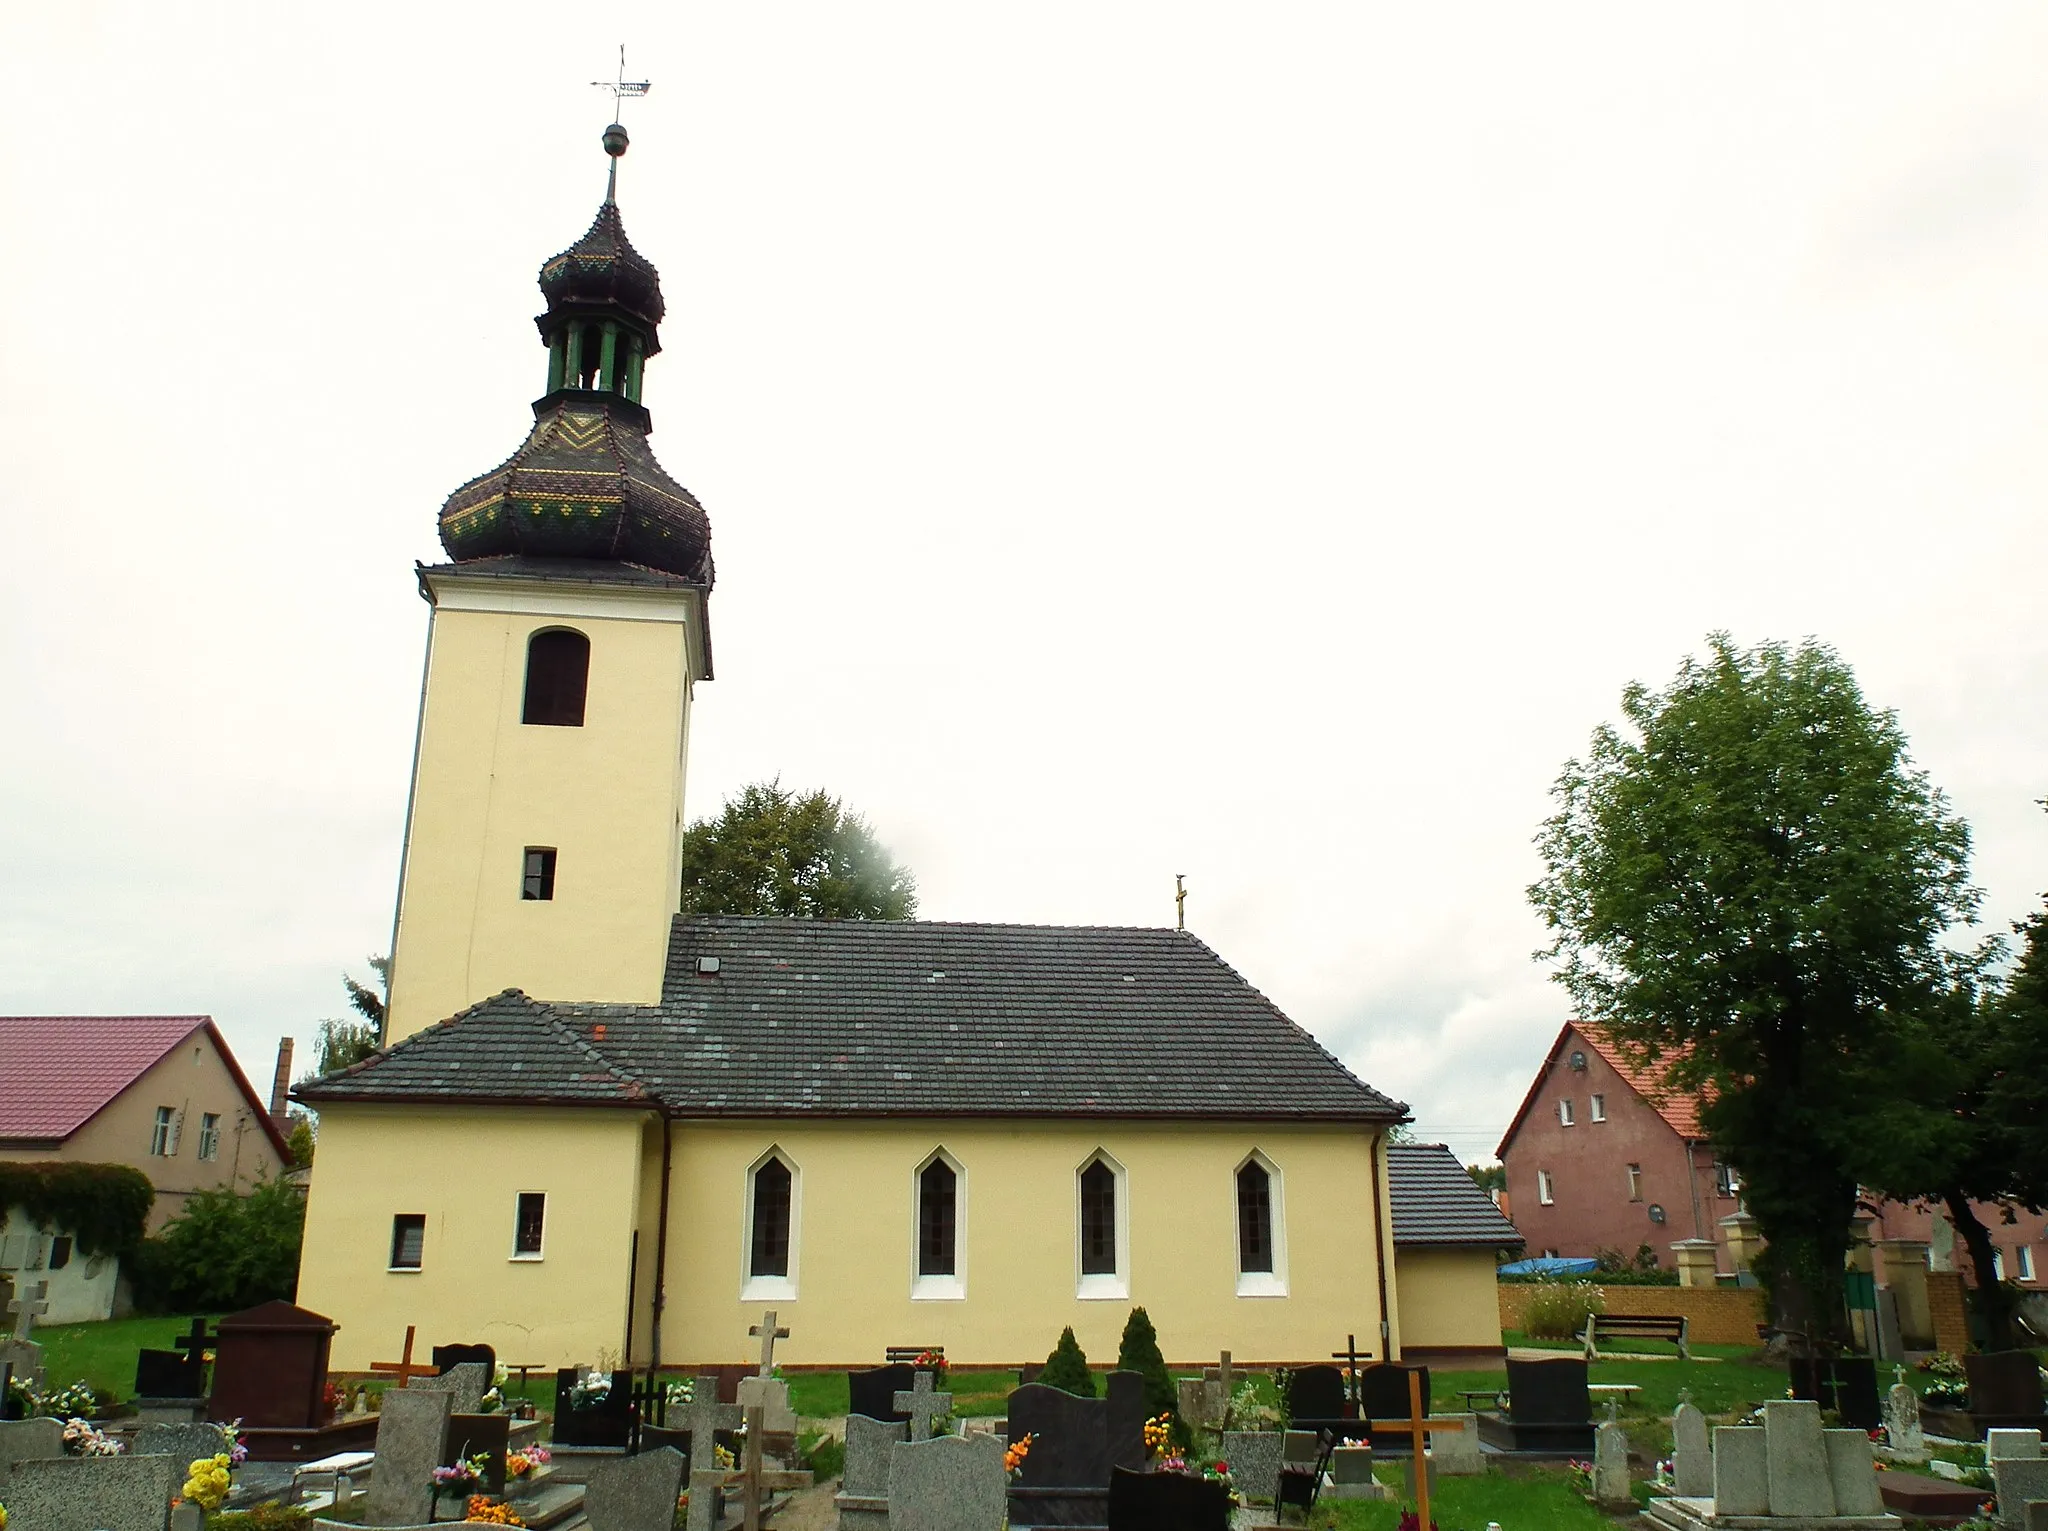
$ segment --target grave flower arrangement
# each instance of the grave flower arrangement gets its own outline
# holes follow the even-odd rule
[[[124,1448],[121,1442],[100,1430],[84,1418],[73,1417],[65,1421],[62,1441],[66,1454],[74,1456],[111,1456],[121,1454]]]
[[[913,1371],[931,1371],[934,1375],[934,1386],[943,1389],[948,1381],[947,1365],[943,1352],[928,1349],[919,1353],[913,1363]]]
[[[685,1408],[693,1401],[693,1383],[689,1380],[678,1380],[667,1383],[664,1391],[666,1406],[673,1408]]]
[[[465,1522],[523,1527],[526,1522],[507,1504],[493,1500],[483,1494],[469,1497],[465,1511]]]
[[[502,1411],[505,1405],[502,1390],[494,1385],[482,1395],[478,1407],[478,1413],[488,1414]]]
[[[611,1385],[610,1378],[605,1374],[594,1370],[580,1377],[571,1390],[571,1406],[579,1409],[600,1405],[608,1399]]]
[[[545,1447],[537,1445],[507,1454],[506,1473],[508,1478],[517,1479],[528,1477],[550,1461],[550,1454]]]
[[[1036,1437],[1028,1434],[1006,1446],[1004,1458],[1004,1465],[1007,1475],[1014,1480],[1020,1473]]]
[[[481,1454],[433,1469],[432,1482],[435,1494],[439,1497],[452,1498],[467,1498],[485,1478],[489,1459]]]
[[[1168,1451],[1172,1434],[1170,1414],[1164,1413],[1145,1421],[1143,1428],[1143,1439],[1149,1455],[1163,1457]]]
[[[4,1504],[0,1504],[0,1531],[4,1531],[7,1524],[7,1513]]]
[[[209,1512],[218,1510],[226,1500],[231,1486],[231,1461],[228,1453],[220,1452],[211,1457],[195,1459],[188,1464],[188,1476],[181,1490],[182,1497]]]
[[[1938,1352],[1917,1362],[1916,1370],[1926,1374],[1932,1379],[1922,1393],[1922,1401],[1934,1407],[1964,1409],[1968,1402],[1966,1372],[1960,1359],[1952,1353]]]
[[[1399,1516],[1398,1531],[1421,1531],[1420,1513],[1414,1509],[1404,1508]],[[1439,1531],[1438,1524],[1434,1517],[1431,1521],[1429,1531]]]
[[[34,1400],[35,1413],[59,1419],[89,1419],[97,1416],[100,1411],[99,1399],[90,1385],[81,1380],[72,1383],[54,1392],[36,1396]]]

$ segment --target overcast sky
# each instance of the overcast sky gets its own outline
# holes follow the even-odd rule
[[[764,776],[841,793],[915,871],[929,918],[1168,925],[1175,872],[1189,876],[1189,926],[1371,1083],[1412,1104],[1421,1134],[1488,1156],[1568,1007],[1530,955],[1542,934],[1524,899],[1550,783],[1635,678],[1661,685],[1710,630],[1835,644],[1972,825],[1990,928],[2028,911],[2048,885],[2047,716],[2048,20],[2038,5],[1090,3],[220,5],[67,3],[0,7],[0,857],[0,1012],[210,1012],[262,1082],[277,1038],[346,1012],[337,974],[388,946],[427,612],[413,582],[447,493],[515,448],[545,381],[535,270],[584,230],[603,193],[602,130],[619,41],[654,93],[629,107],[620,199],[631,238],[661,269],[670,314],[647,383],[658,455],[714,523],[716,681],[700,689],[687,793],[692,817]]]

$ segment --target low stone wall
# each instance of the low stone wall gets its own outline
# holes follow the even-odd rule
[[[1617,1285],[1598,1287],[1605,1297],[1604,1311],[1614,1314],[1687,1317],[1689,1340],[1701,1343],[1759,1345],[1757,1326],[1765,1320],[1764,1295],[1760,1288]],[[1522,1330],[1522,1310],[1537,1288],[1533,1284],[1502,1282],[1497,1285],[1502,1330]]]

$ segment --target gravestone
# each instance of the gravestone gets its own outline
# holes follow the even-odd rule
[[[184,1480],[184,1467],[163,1456],[117,1456],[113,1457],[63,1457],[20,1461],[15,1467],[6,1499],[11,1531],[163,1531],[169,1522],[169,1501]]]
[[[585,1512],[590,1526],[608,1531],[668,1531],[673,1525],[677,1502],[682,1492],[687,1467],[682,1454],[665,1447],[637,1456],[593,1465],[585,1493]]]
[[[436,1371],[444,1375],[457,1365],[474,1363],[483,1365],[487,1378],[495,1380],[497,1364],[496,1351],[491,1345],[479,1343],[432,1346],[430,1353],[431,1362]]]
[[[935,1391],[934,1374],[929,1370],[916,1372],[913,1388],[896,1392],[892,1401],[896,1410],[903,1412],[910,1424],[910,1440],[924,1440],[933,1436],[938,1418],[951,1413],[952,1394]]]
[[[905,1422],[909,1417],[897,1409],[893,1401],[897,1393],[914,1388],[915,1369],[907,1363],[898,1363],[868,1370],[848,1373],[849,1393],[849,1413],[889,1422]]]
[[[1276,1499],[1283,1452],[1283,1437],[1278,1431],[1227,1431],[1222,1433],[1221,1456],[1229,1464],[1232,1477],[1240,1494],[1253,1503],[1272,1503]]]
[[[2027,1503],[2048,1501],[2048,1461],[2041,1458],[2004,1457],[1990,1460],[1990,1468],[1993,1476],[2000,1523],[2008,1527],[2018,1527],[2024,1523]]]
[[[576,1389],[584,1374],[572,1366],[557,1371],[553,1440],[559,1445],[624,1449],[630,1441],[633,1420],[631,1398],[632,1375],[630,1371],[613,1371],[605,1396],[595,1401],[576,1402]]]
[[[1141,1473],[1118,1467],[1113,1470],[1107,1515],[1108,1531],[1226,1531],[1232,1523],[1232,1497],[1226,1486],[1179,1473]]]
[[[714,1453],[716,1432],[736,1430],[743,1422],[745,1412],[739,1405],[718,1402],[718,1377],[714,1374],[699,1374],[694,1379],[689,1402],[671,1409],[669,1427],[689,1436],[688,1456],[692,1470],[711,1470],[715,1467]]]
[[[841,1531],[886,1531],[888,1524],[888,1488],[891,1450],[896,1444],[908,1441],[909,1425],[904,1421],[883,1421],[855,1413],[846,1417],[845,1455],[841,1487],[835,1498]]]
[[[1828,1476],[1836,1515],[1844,1517],[1876,1516],[1887,1513],[1879,1487],[1874,1455],[1869,1435],[1860,1429],[1838,1428],[1823,1431]]]
[[[1418,1375],[1425,1410],[1429,1403],[1431,1382],[1428,1367],[1411,1367],[1389,1362],[1368,1364],[1358,1371],[1356,1382],[1359,1415],[1366,1420],[1390,1421],[1408,1418],[1411,1406],[1410,1373]],[[1371,1445],[1382,1452],[1412,1449],[1412,1442],[1405,1433],[1381,1431],[1372,1432]]]
[[[506,1465],[512,1420],[506,1413],[465,1413],[451,1412],[447,1437],[449,1461],[484,1457],[484,1491],[495,1497],[503,1497],[506,1491]]]
[[[1987,1460],[2038,1458],[2042,1456],[2042,1437],[2038,1430],[2010,1428],[1996,1428],[1985,1431],[1985,1452]]]
[[[1681,1402],[1673,1416],[1673,1468],[1674,1490],[1677,1496],[1688,1498],[1710,1498],[1714,1493],[1713,1464],[1706,1415],[1687,1399]]]
[[[1713,1429],[1713,1496],[1716,1518],[1765,1516],[1771,1513],[1769,1461],[1765,1429],[1753,1426],[1718,1426]]]
[[[1139,1471],[1145,1464],[1143,1379],[1138,1373],[1119,1371],[1109,1376],[1106,1399],[1084,1399],[1037,1383],[1020,1387],[1009,1395],[1007,1411],[1009,1439],[1036,1438],[1010,1494],[1010,1518],[1012,1527],[1105,1524],[1110,1470],[1116,1465]]]
[[[11,1373],[12,1379],[33,1392],[40,1393],[46,1389],[46,1376],[42,1344],[38,1342],[8,1338],[0,1341],[0,1372]]]
[[[1332,1455],[1330,1471],[1331,1483],[1323,1492],[1326,1497],[1342,1500],[1386,1498],[1389,1491],[1377,1483],[1373,1473],[1373,1456],[1370,1446],[1339,1446]]]
[[[1919,1395],[1908,1385],[1900,1381],[1887,1390],[1884,1414],[1884,1428],[1888,1450],[1897,1459],[1909,1462],[1925,1462],[1929,1455],[1919,1414]]]
[[[1980,1428],[2012,1427],[2041,1429],[2043,1422],[2043,1392],[2038,1363],[2030,1350],[1964,1355],[1963,1360],[1969,1388],[1969,1414]]]
[[[1428,1453],[1430,1460],[1441,1474],[1448,1476],[1476,1476],[1485,1474],[1485,1464],[1480,1442],[1477,1414],[1468,1413],[1440,1417],[1460,1421],[1464,1428],[1433,1433],[1429,1438]]]
[[[1867,1431],[1879,1428],[1883,1421],[1873,1359],[1863,1356],[1845,1356],[1830,1358],[1791,1357],[1787,1363],[1794,1400],[1814,1401],[1822,1410],[1837,1412],[1845,1424]]]
[[[1595,1434],[1595,1449],[1592,1472],[1592,1491],[1595,1502],[1600,1508],[1611,1511],[1633,1506],[1628,1469],[1629,1444],[1626,1432],[1618,1422],[1610,1420],[1598,1425]]]
[[[1219,1433],[1231,1424],[1230,1414],[1237,1378],[1230,1351],[1221,1351],[1218,1366],[1205,1369],[1200,1379],[1183,1379],[1177,1385],[1181,1417],[1189,1424]]]
[[[1530,1451],[1573,1456],[1589,1456],[1595,1446],[1586,1363],[1582,1357],[1568,1356],[1539,1360],[1522,1360],[1511,1357],[1505,1362],[1509,1405],[1505,1414],[1487,1413],[1478,1418],[1483,1442],[1504,1450]]]
[[[194,1319],[192,1331],[178,1339],[178,1349],[143,1349],[138,1352],[134,1389],[136,1398],[146,1400],[184,1400],[199,1399],[205,1397],[205,1349],[215,1338],[205,1333],[205,1319]]]
[[[452,1412],[459,1414],[474,1414],[478,1412],[484,1395],[489,1388],[493,1372],[481,1362],[467,1360],[438,1375],[410,1378],[406,1384],[409,1388],[447,1391],[452,1397]]]
[[[241,1421],[244,1429],[315,1429],[327,1423],[324,1393],[332,1338],[337,1326],[328,1318],[278,1299],[220,1320],[208,1416],[218,1421]]]
[[[132,1454],[168,1456],[176,1460],[181,1470],[193,1460],[211,1457],[228,1450],[226,1433],[221,1425],[195,1421],[191,1423],[160,1423],[145,1425],[134,1436],[129,1449]]]
[[[950,1436],[900,1443],[891,1448],[888,1490],[890,1531],[959,1531],[963,1528],[1001,1527],[1006,1507],[1005,1447],[992,1435],[978,1434],[970,1437]],[[1109,1488],[1105,1476],[1102,1495],[1106,1509]],[[1138,1380],[1142,1399],[1142,1380],[1134,1373],[1115,1373]]]
[[[0,1505],[8,1499],[7,1489],[13,1466],[18,1461],[53,1459],[64,1455],[62,1422],[47,1418],[35,1418],[18,1421],[0,1422]]]
[[[1354,1439],[1365,1439],[1365,1428],[1348,1413],[1344,1374],[1340,1368],[1329,1365],[1315,1365],[1296,1369],[1288,1379],[1287,1416],[1299,1427],[1314,1430],[1325,1430]],[[1407,1402],[1404,1394],[1400,1406],[1400,1413],[1406,1414]]]
[[[390,1388],[383,1394],[376,1439],[376,1461],[367,1497],[366,1525],[379,1526],[412,1526],[426,1523],[434,1509],[433,1470],[446,1463],[446,1446],[451,1410],[451,1394],[445,1391]]]
[[[1764,1405],[1768,1474],[1768,1513],[1775,1517],[1825,1518],[1835,1514],[1819,1403],[1809,1400],[1778,1400],[1767,1401]]]

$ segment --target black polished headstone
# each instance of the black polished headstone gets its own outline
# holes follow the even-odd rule
[[[1023,1385],[1008,1396],[1008,1439],[1014,1442],[1029,1434],[1035,1440],[1008,1495],[1012,1528],[1051,1526],[1105,1526],[1112,1468],[1140,1469],[1145,1462],[1143,1377],[1138,1373],[1122,1371],[1109,1375],[1104,1399],[1082,1398],[1038,1384]]]
[[[1823,1410],[1838,1412],[1844,1424],[1867,1432],[1881,1427],[1883,1420],[1874,1359],[1851,1356],[1825,1359],[1793,1357],[1787,1361],[1793,1398],[1817,1402]]]
[[[1292,1429],[1325,1432],[1351,1439],[1362,1439],[1365,1431],[1348,1407],[1343,1370],[1335,1366],[1318,1364],[1297,1369],[1289,1377],[1287,1397],[1288,1416]]]
[[[911,1416],[894,1408],[895,1393],[913,1391],[915,1383],[915,1368],[906,1362],[848,1374],[849,1394],[849,1412],[887,1423],[907,1422]]]
[[[2041,1428],[2044,1409],[2044,1393],[2037,1359],[2031,1350],[1964,1355],[1963,1359],[1968,1385],[1968,1409],[1974,1423],[1980,1428]]]
[[[1134,1472],[1120,1467],[1113,1470],[1108,1503],[1107,1524],[1110,1531],[1226,1531],[1231,1522],[1232,1495],[1224,1485],[1178,1473]]]
[[[495,1380],[497,1363],[495,1349],[487,1344],[434,1345],[431,1350],[431,1362],[438,1373],[445,1374],[458,1364],[481,1363],[486,1367],[486,1375]]]
[[[1490,1413],[1479,1415],[1480,1440],[1498,1450],[1574,1458],[1591,1457],[1594,1438],[1586,1361],[1575,1356],[1532,1361],[1507,1359],[1509,1406],[1506,1416]]]
[[[177,1351],[143,1349],[138,1352],[134,1389],[135,1397],[167,1399],[196,1399],[204,1396],[205,1362]]]
[[[495,1498],[505,1494],[506,1466],[511,1421],[507,1413],[497,1412],[489,1414],[451,1414],[447,1436],[451,1457],[464,1461],[480,1455],[485,1457],[485,1491]]]
[[[1411,1372],[1419,1375],[1421,1406],[1426,1416],[1430,1407],[1430,1374],[1426,1366],[1411,1367],[1393,1363],[1376,1363],[1362,1368],[1358,1378],[1359,1412],[1367,1420],[1389,1421],[1409,1418],[1411,1408],[1409,1380]],[[1412,1451],[1412,1435],[1382,1430],[1370,1433],[1370,1443],[1375,1451]]]
[[[577,1368],[563,1368],[557,1372],[556,1404],[552,1439],[559,1445],[628,1448],[633,1434],[632,1372],[623,1370],[612,1373],[610,1390],[600,1402],[577,1405],[573,1392],[581,1374]]]

